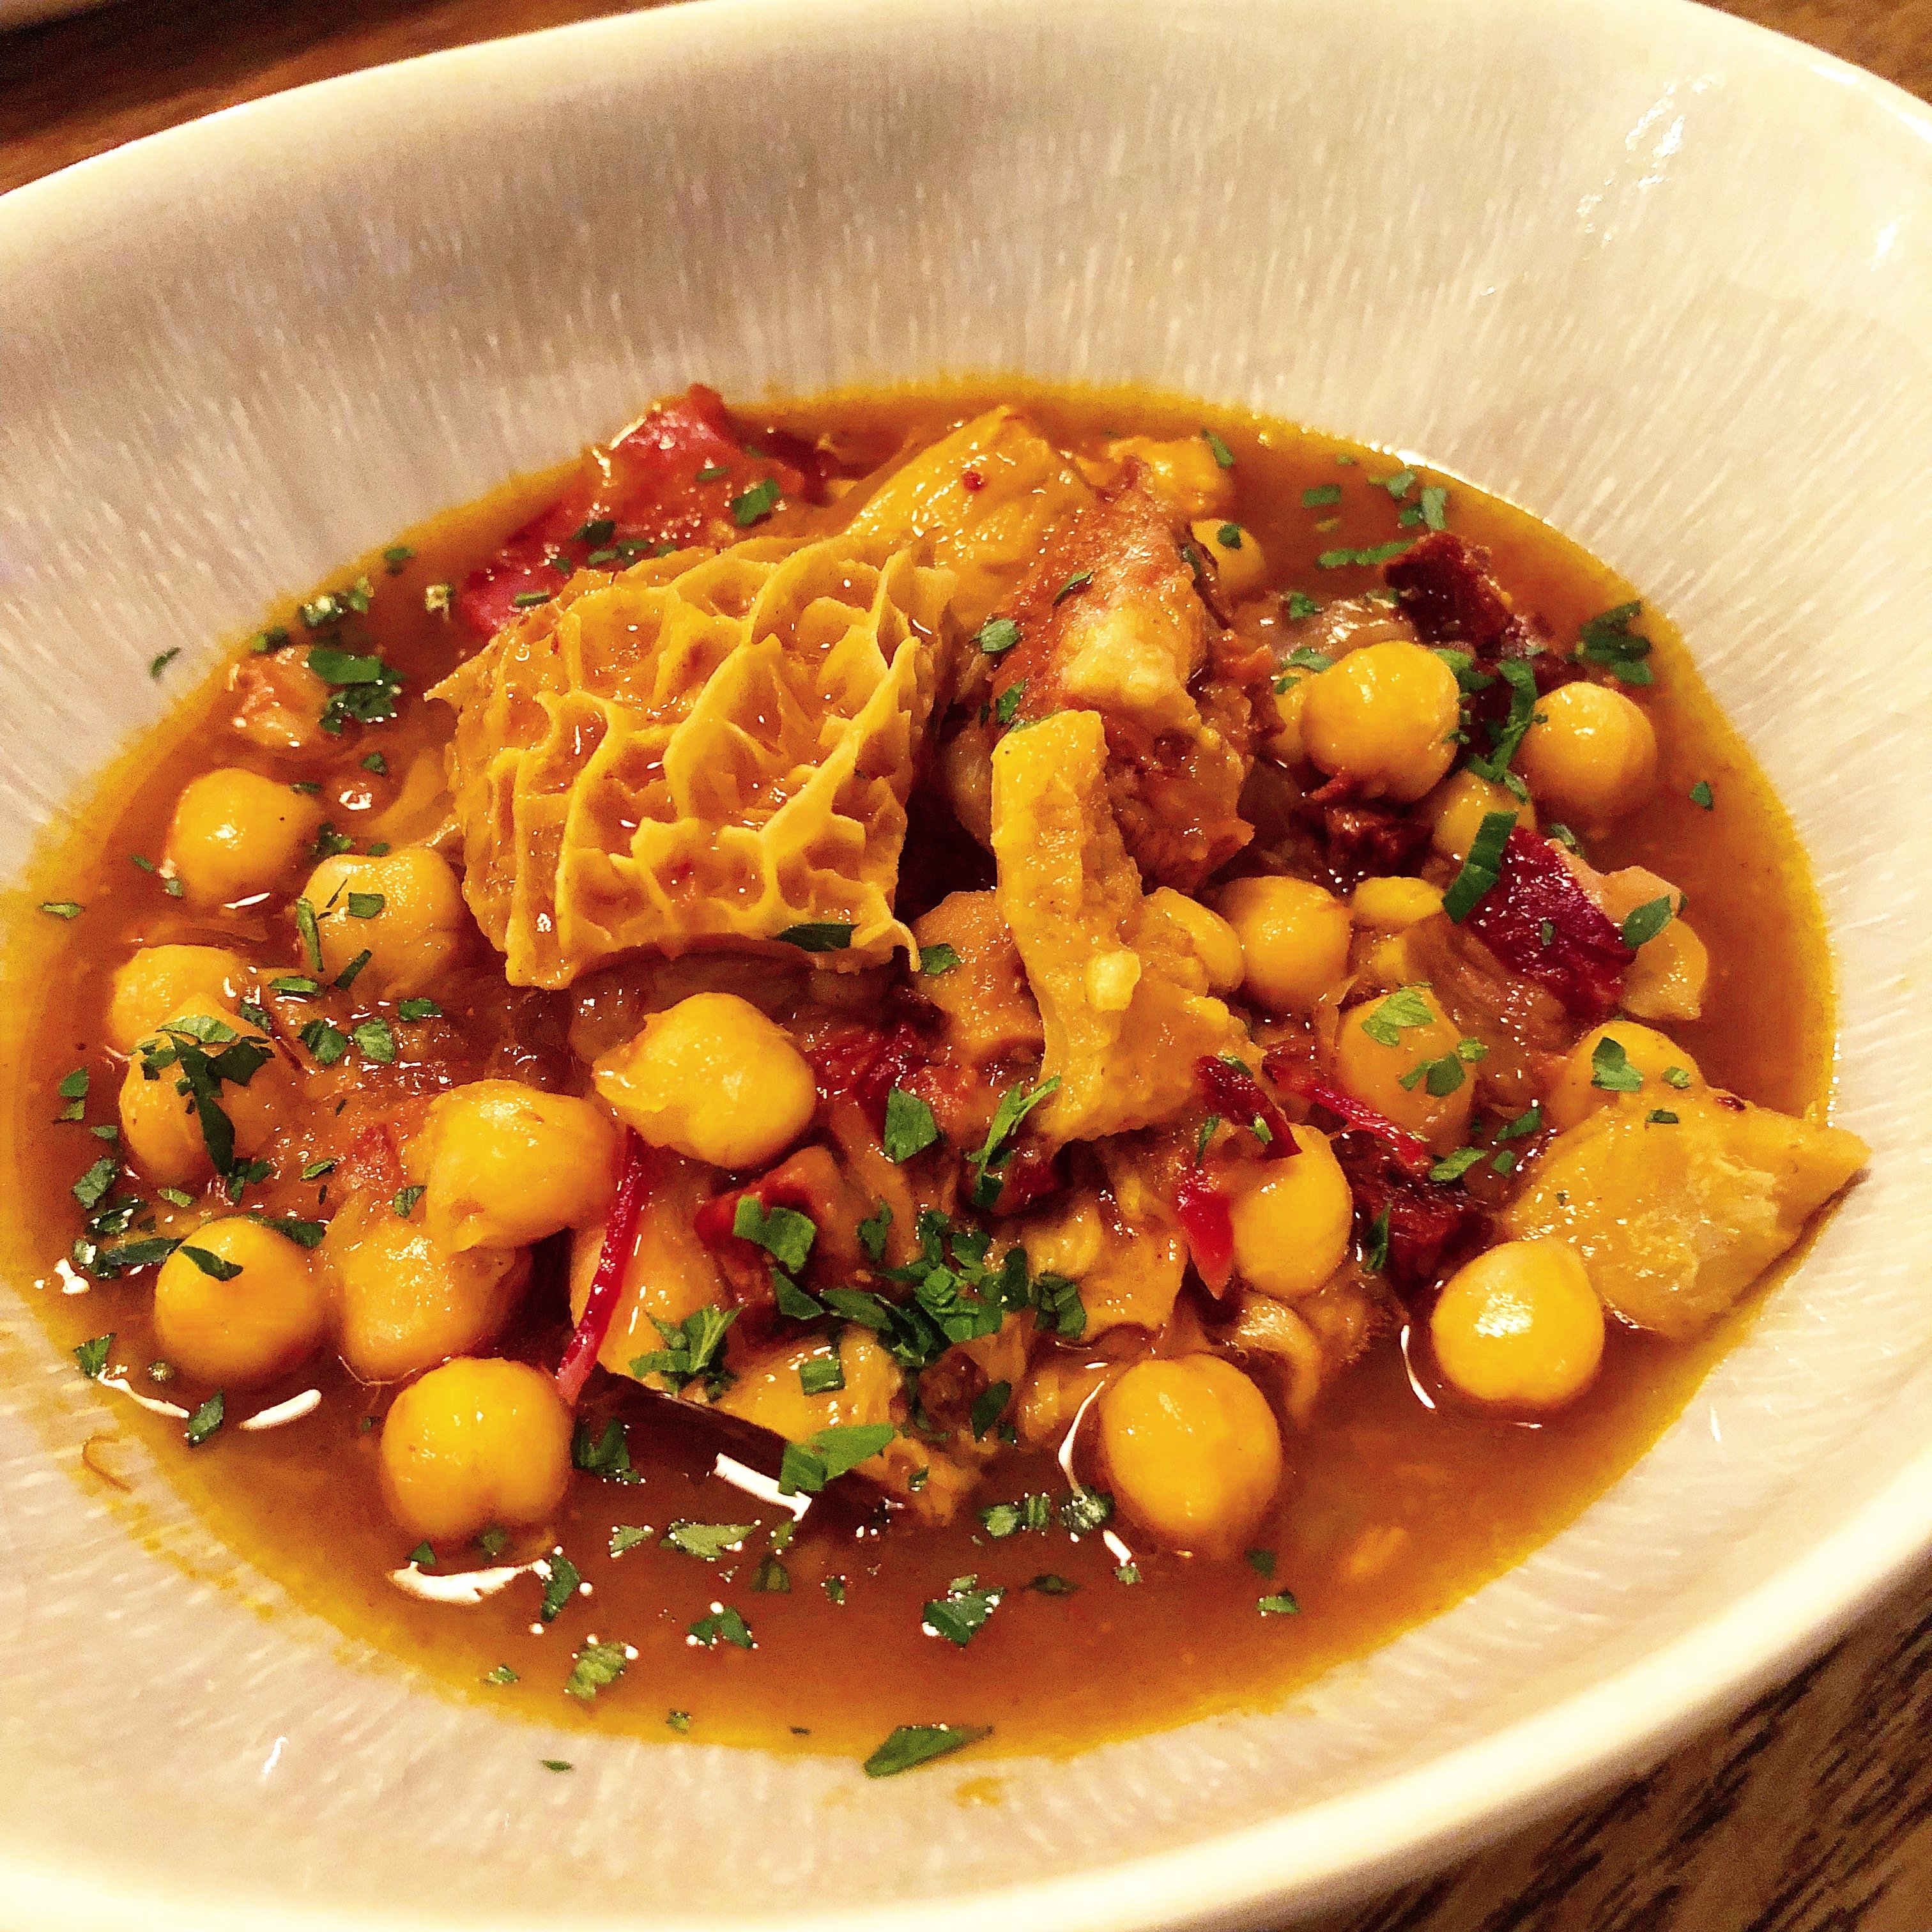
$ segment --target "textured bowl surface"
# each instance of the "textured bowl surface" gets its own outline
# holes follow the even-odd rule
[[[1841,1117],[1875,1146],[1873,1173],[1654,1454],[1530,1562],[1280,1710],[1204,1722],[1061,1761],[953,1762],[876,1786],[846,1763],[548,1734],[447,1702],[308,1616],[159,1499],[140,1538],[74,1481],[74,1445],[101,1418],[14,1296],[0,1290],[0,1919],[74,1927],[824,1921],[919,1908],[922,1925],[1121,1926],[1288,1911],[1395,1876],[1634,1762],[1825,1636],[1932,1528],[1930,902],[1923,748],[1931,737],[1932,122],[1902,94],[1737,22],[1660,0],[1170,5],[717,2],[382,69],[243,108],[82,166],[0,202],[0,868],[11,872],[78,787],[165,702],[142,668],[172,646],[203,664],[263,606],[413,520],[570,450],[694,375],[739,395],[983,370],[1155,382],[1405,448],[1516,500],[1582,539],[1668,611],[1790,805],[1816,862],[1842,978]],[[990,1772],[999,1802],[956,1802]]]

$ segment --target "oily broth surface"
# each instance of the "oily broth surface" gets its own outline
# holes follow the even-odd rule
[[[409,1661],[453,1692],[557,1721],[669,1737],[668,1713],[686,1712],[694,1739],[862,1753],[901,1722],[993,1725],[986,1749],[1066,1750],[1223,1708],[1258,1705],[1445,1607],[1552,1534],[1655,1439],[1733,1331],[1685,1348],[1613,1329],[1599,1381],[1553,1425],[1533,1428],[1424,1407],[1388,1336],[1326,1394],[1310,1430],[1288,1434],[1288,1482],[1257,1546],[1274,1552],[1274,1573],[1148,1552],[1116,1521],[1141,1580],[1117,1582],[1121,1550],[1058,1528],[990,1540],[970,1512],[945,1531],[871,1532],[828,1498],[782,1556],[788,1592],[754,1588],[770,1532],[788,1516],[709,1474],[717,1443],[674,1404],[607,1385],[590,1407],[626,1420],[638,1484],[577,1480],[552,1533],[509,1545],[506,1564],[562,1546],[590,1587],[544,1628],[531,1576],[476,1608],[422,1604],[386,1580],[410,1553],[376,1498],[374,1422],[387,1399],[332,1366],[230,1400],[230,1427],[191,1453],[175,1424],[116,1401],[116,1431],[93,1440],[77,1480],[107,1493],[118,1435],[143,1438],[214,1534],[347,1636]],[[188,778],[231,755],[218,675],[112,772],[15,908],[10,957],[6,1258],[52,1339],[64,1349],[109,1330],[137,1380],[154,1346],[141,1279],[65,1295],[54,1270],[83,1218],[69,1189],[102,1144],[56,1117],[58,1080],[83,1059],[95,1069],[89,1121],[112,1120],[113,1090],[100,1046],[110,973],[136,944],[221,939],[293,964],[281,920],[197,917],[128,858],[158,856],[174,798]],[[1706,1020],[1672,1030],[1714,1081],[1794,1113],[1825,1100],[1832,1053],[1828,967],[1816,898],[1790,822],[1658,616],[1646,613],[1659,682],[1645,697],[1663,752],[1656,797],[1591,849],[1600,867],[1645,862],[1682,886],[1712,966]],[[1379,573],[1316,567],[1321,550],[1371,545],[1396,534],[1394,502],[1371,481],[1399,465],[1364,447],[1142,393],[1020,390],[1054,434],[1076,445],[1106,430],[1190,434],[1206,419],[1235,454],[1238,520],[1262,542],[1271,583],[1329,598],[1360,593]],[[415,697],[469,650],[468,637],[422,608],[426,584],[460,578],[555,492],[562,472],[520,482],[403,536],[417,554],[397,576],[372,554],[373,634]],[[1529,516],[1445,477],[1450,528],[1492,550],[1496,574],[1560,643],[1630,591],[1613,574]],[[404,1090],[524,1066],[557,1053],[568,997],[505,991],[482,947],[448,1009],[461,1023],[404,1045],[392,1079]],[[440,747],[453,722],[446,706],[406,702],[398,721],[349,733],[330,756],[234,754],[280,777],[322,779],[328,815],[351,832],[394,796],[412,755]],[[773,410],[768,420],[808,436],[832,432],[849,468],[870,465],[1016,391],[839,396]],[[679,1520],[759,1523],[742,1551],[715,1564],[649,1544],[610,1557],[611,1528]],[[968,1572],[1008,1594],[968,1649],[921,1631],[921,1606]],[[549,1365],[566,1332],[556,1258],[542,1256],[525,1326],[506,1347]],[[586,1706],[560,1694],[574,1651],[593,1634],[638,1650],[623,1678]],[[980,1501],[1066,1486],[1048,1456],[1004,1460]],[[234,1423],[308,1386],[322,1390],[321,1409],[286,1428],[246,1434]],[[718,1604],[743,1614],[757,1647],[698,1646],[687,1628]],[[278,1212],[313,1212],[316,1188],[279,1182],[250,1202]],[[69,928],[30,911],[40,898],[79,899],[88,911]],[[1340,482],[1340,506],[1303,509],[1304,488]],[[1302,1614],[1262,1616],[1258,1597],[1286,1590]],[[374,782],[358,761],[374,746],[394,776]],[[1706,813],[1687,794],[1702,778],[1718,800]],[[1071,1594],[1028,1587],[1043,1575],[1076,1585]],[[518,1682],[483,1682],[502,1664]]]

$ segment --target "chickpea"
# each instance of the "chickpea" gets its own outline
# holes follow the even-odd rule
[[[1364,879],[1356,887],[1349,902],[1352,915],[1358,926],[1383,933],[1401,932],[1441,910],[1443,897],[1441,890],[1420,878],[1394,876]]]
[[[340,854],[326,859],[311,874],[302,893],[316,914],[326,976],[333,977],[365,949],[372,956],[358,986],[382,997],[402,999],[422,992],[430,986],[458,951],[467,929],[468,916],[455,877],[446,862],[427,848],[415,847],[378,858]],[[369,916],[356,916],[369,897],[380,899],[380,908]]]
[[[318,1254],[334,1295],[342,1358],[356,1376],[372,1382],[396,1380],[491,1342],[505,1326],[530,1276],[529,1256],[524,1250],[473,1248],[454,1256],[443,1251],[429,1233],[419,1208],[407,1220],[395,1214],[390,1200],[362,1197],[345,1205],[332,1220]]]
[[[202,906],[228,903],[273,889],[288,873],[322,823],[322,812],[311,799],[260,774],[238,768],[223,768],[196,776],[184,788],[176,805],[165,854],[190,902]]]
[[[1605,686],[1579,681],[1562,686],[1538,700],[1538,722],[1531,724],[1516,761],[1535,797],[1553,812],[1587,820],[1618,815],[1642,803],[1654,785],[1658,752],[1653,727],[1642,710],[1622,692]]]
[[[207,1222],[188,1236],[184,1246],[214,1256],[241,1270],[227,1280],[216,1280],[181,1248],[164,1262],[155,1281],[153,1312],[158,1341],[164,1354],[196,1378],[230,1387],[263,1382],[297,1366],[321,1344],[328,1329],[328,1295],[306,1252],[282,1234],[244,1216],[235,1216]]]
[[[1292,1300],[1320,1287],[1347,1257],[1352,1232],[1353,1198],[1348,1184],[1323,1134],[1312,1127],[1298,1126],[1292,1130],[1299,1153],[1292,1157],[1251,1165],[1232,1205],[1235,1268],[1250,1286],[1278,1300]]]
[[[430,1372],[398,1396],[385,1420],[380,1450],[382,1487],[391,1514],[406,1534],[442,1543],[468,1538],[491,1526],[534,1526],[547,1522],[563,1500],[571,1473],[572,1415],[548,1376],[527,1364],[498,1359],[458,1358]]]
[[[456,1088],[431,1102],[421,1130],[404,1152],[410,1179],[426,1186],[422,1203],[428,1227],[442,1250],[451,1254],[480,1246],[503,1248],[524,1246],[566,1228],[598,1223],[608,1214],[615,1193],[622,1144],[620,1132],[604,1111],[592,1101],[544,1092],[512,1081],[491,1078]]]
[[[1384,796],[1405,802],[1419,799],[1444,776],[1456,756],[1460,699],[1455,676],[1439,658],[1418,644],[1392,640],[1352,651],[1329,670],[1310,680],[1300,722],[1308,755],[1318,768],[1333,776],[1346,772],[1363,784],[1370,796]]]
[[[1187,946],[1205,970],[1209,991],[1216,994],[1232,992],[1242,984],[1245,970],[1242,940],[1228,920],[1198,902],[1171,888],[1160,886],[1148,896],[1148,903],[1180,930]]]
[[[230,1013],[246,988],[248,968],[239,955],[229,949],[209,946],[170,944],[143,946],[131,955],[115,974],[107,1018],[108,1043],[118,1053],[130,1054],[168,1018],[189,1009]]]
[[[1257,875],[1234,880],[1220,894],[1220,910],[1239,939],[1245,963],[1245,984],[1250,998],[1276,1012],[1306,1012],[1347,973],[1352,928],[1348,909],[1324,889],[1307,880]]]
[[[1496,812],[1514,814],[1518,826],[1533,830],[1537,823],[1534,807],[1504,788],[1466,771],[1449,778],[1423,803],[1422,812],[1432,819],[1431,844],[1436,852],[1462,865],[1486,817]]]
[[[1676,1084],[1662,1079],[1666,1070],[1682,1070],[1692,1087],[1704,1084],[1696,1059],[1660,1032],[1628,1020],[1616,1020],[1598,1028],[1584,1036],[1565,1058],[1555,1082],[1542,1104],[1546,1124],[1559,1132],[1575,1126],[1612,1098],[1615,1090],[1594,1084],[1597,1071],[1594,1055],[1606,1040],[1622,1048],[1625,1059],[1642,1078],[1644,1092],[1666,1096]]]
[[[1252,532],[1244,526],[1213,518],[1194,521],[1190,527],[1195,543],[1216,566],[1217,588],[1230,602],[1249,596],[1262,588],[1267,572],[1262,549]]]
[[[1626,1012],[1645,1019],[1688,1020],[1700,1018],[1709,972],[1708,952],[1694,929],[1679,918],[1673,918],[1656,936],[1638,949],[1637,958],[1627,975],[1621,1003]]]
[[[1306,755],[1303,724],[1309,677],[1306,674],[1298,674],[1286,690],[1275,692],[1274,700],[1279,722],[1264,743],[1268,754],[1277,764],[1287,768],[1300,763]]]
[[[592,1070],[598,1091],[621,1120],[636,1129],[646,1142],[726,1168],[758,1168],[776,1160],[809,1126],[818,1103],[812,1067],[786,1033],[749,1003],[733,994],[698,993],[648,1019],[632,1041],[598,1060]]]
[[[1178,1548],[1224,1556],[1240,1547],[1267,1510],[1282,1478],[1284,1459],[1278,1424],[1261,1389],[1238,1369],[1217,1356],[1198,1354],[1136,1363],[1108,1388],[1099,1403],[1100,1450],[1117,1499],[1126,1514],[1150,1533]]]
[[[146,1078],[144,1062],[137,1050],[124,1078],[118,1098],[122,1142],[130,1156],[157,1185],[180,1186],[206,1179],[213,1171],[201,1124],[190,1098],[178,1090],[182,1077],[176,1066],[163,1066],[152,1080]],[[261,1151],[278,1129],[296,1093],[295,1080],[284,1063],[275,1058],[259,1069],[245,1084],[222,1084],[218,1102],[234,1128],[234,1151],[238,1158],[250,1159]],[[172,1015],[164,1024],[217,1019],[238,1032],[247,1030],[232,1012],[208,1012],[204,1002],[187,1012]]]
[[[1474,1084],[1456,1051],[1462,1039],[1430,990],[1412,984],[1388,996],[1359,1002],[1343,1012],[1336,1047],[1335,1074],[1345,1090],[1429,1142],[1438,1154],[1446,1154],[1462,1143],[1473,1108]],[[1431,1079],[1445,1091],[1431,1093]]]
[[[1544,1410],[1558,1408],[1576,1398],[1592,1382],[1601,1360],[1606,1331],[1601,1304],[1576,1252],[1558,1240],[1540,1239],[1507,1241],[1480,1256],[1460,1270],[1444,1289],[1431,1318],[1430,1334],[1438,1364],[1452,1386],[1477,1401]]]

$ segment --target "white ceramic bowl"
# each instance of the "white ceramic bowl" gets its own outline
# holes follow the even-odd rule
[[[739,395],[974,370],[1154,382],[1407,448],[1532,507],[1601,553],[1670,612],[1796,812],[1817,862],[1843,974],[1842,1117],[1874,1144],[1874,1173],[1658,1449],[1565,1533],[1508,1577],[1278,1711],[1202,1723],[1058,1762],[953,1762],[876,1786],[845,1763],[550,1735],[444,1701],[292,1607],[161,1499],[148,1521],[193,1566],[152,1556],[74,1476],[92,1405],[14,1299],[0,1300],[0,1913],[21,1926],[184,1928],[904,1922],[928,1928],[1136,1926],[1336,1903],[1630,1766],[1822,1642],[1932,1528],[1927,740],[1932,722],[1932,121],[1906,96],[1808,51],[1690,7],[1640,0],[1131,4],[724,0],[448,54],[300,91],[124,148],[0,202],[0,868],[167,695],[141,668],[170,646],[203,664],[262,606],[412,520],[569,450],[694,375]],[[52,1378],[65,1407],[51,1443],[28,1412]],[[956,1803],[958,1781],[992,1771],[1002,1803]]]

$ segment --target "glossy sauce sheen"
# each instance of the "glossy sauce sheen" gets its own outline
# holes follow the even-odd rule
[[[498,1561],[520,1562],[560,1544],[590,1588],[542,1628],[534,1576],[476,1608],[418,1603],[386,1580],[410,1555],[376,1494],[376,1423],[388,1398],[332,1365],[230,1400],[229,1426],[199,1450],[182,1446],[181,1427],[110,1394],[119,1431],[145,1438],[215,1533],[344,1633],[418,1666],[455,1694],[555,1721],[674,1738],[668,1714],[687,1713],[692,1739],[863,1754],[900,1723],[992,1725],[986,1750],[1064,1750],[1220,1709],[1256,1706],[1443,1609],[1544,1541],[1628,1466],[1682,1407],[1730,1331],[1676,1347],[1613,1328],[1601,1377],[1553,1426],[1530,1427],[1423,1406],[1388,1336],[1325,1394],[1311,1430],[1288,1434],[1289,1477],[1260,1546],[1274,1553],[1272,1571],[1150,1552],[1118,1521],[1140,1580],[1117,1581],[1120,1551],[1059,1528],[989,1540],[970,1509],[946,1531],[864,1532],[828,1498],[781,1557],[789,1592],[754,1588],[771,1531],[788,1516],[708,1475],[718,1442],[701,1418],[601,1378],[590,1412],[624,1416],[639,1483],[578,1478],[551,1534],[513,1541]],[[236,922],[188,912],[128,856],[157,857],[176,794],[196,771],[236,758],[290,778],[320,779],[329,816],[354,832],[394,796],[411,754],[448,735],[448,708],[406,700],[395,722],[350,730],[320,757],[230,748],[220,680],[190,699],[112,774],[15,917],[11,976],[28,994],[12,1006],[8,1241],[11,1267],[62,1348],[110,1330],[137,1388],[152,1358],[148,1275],[64,1295],[52,1269],[82,1227],[71,1184],[103,1148],[83,1125],[55,1124],[59,1079],[83,1061],[94,1070],[88,1121],[111,1121],[119,1070],[101,1046],[110,974],[136,944],[236,939]],[[1643,697],[1662,746],[1655,797],[1591,848],[1598,867],[1648,864],[1683,887],[1712,958],[1706,1020],[1672,1028],[1712,1081],[1792,1113],[1826,1096],[1832,1039],[1828,968],[1816,900],[1790,824],[1657,613],[1645,613],[1658,681]],[[1397,460],[1301,430],[1209,412],[1236,460],[1237,517],[1260,538],[1273,585],[1330,598],[1360,594],[1380,573],[1317,567],[1322,550],[1380,543],[1396,533],[1391,499],[1372,485]],[[372,630],[413,698],[474,646],[452,620],[424,612],[424,586],[462,576],[556,489],[556,476],[523,482],[404,535],[416,556],[395,575],[371,556]],[[480,942],[458,988],[436,988],[452,1024],[409,1030],[385,1090],[417,1090],[560,1056],[569,996],[506,990]],[[1632,594],[1604,567],[1527,515],[1426,470],[1450,488],[1449,528],[1491,548],[1496,576],[1564,646],[1585,620]],[[929,440],[985,404],[974,392],[841,397],[745,415],[813,437],[830,430],[853,470]],[[1190,435],[1204,421],[1198,407],[1136,392],[1024,395],[1050,433],[1076,447],[1103,430]],[[648,1544],[610,1558],[611,1528],[684,1520],[760,1524],[741,1552],[714,1564]],[[968,1649],[922,1631],[921,1606],[968,1572],[1007,1594]],[[526,1328],[507,1349],[553,1365],[566,1330],[560,1275],[541,1258]],[[623,1678],[586,1705],[561,1694],[574,1650],[592,1634],[637,1649]],[[976,1502],[1066,1486],[1050,1459],[1012,1457]],[[721,1604],[742,1613],[756,1647],[698,1646],[688,1626]],[[320,1410],[284,1428],[245,1434],[239,1418],[314,1385]],[[318,1186],[277,1182],[249,1202],[275,1212],[314,1212]],[[68,928],[29,910],[39,898],[78,899],[88,910]],[[1341,505],[1304,510],[1304,488],[1341,482]],[[1258,1598],[1286,1590],[1301,1614],[1261,1616]],[[358,763],[374,746],[393,776],[374,779]],[[1027,1587],[1043,1575],[1077,1586],[1070,1594]],[[1688,797],[1700,778],[1714,790],[1714,812]],[[191,1408],[205,1390],[155,1389]],[[278,922],[260,930],[287,957]],[[446,1552],[446,1569],[484,1563]]]

